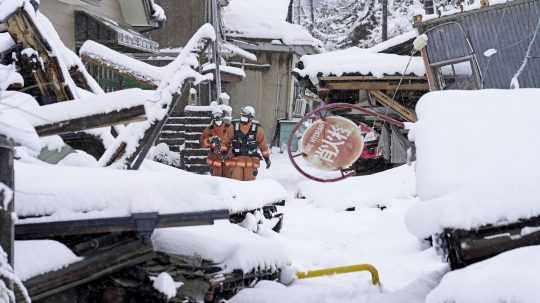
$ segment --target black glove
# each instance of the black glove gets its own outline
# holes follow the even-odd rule
[[[271,165],[271,161],[269,156],[264,156],[263,158],[266,164],[266,169],[269,169]]]

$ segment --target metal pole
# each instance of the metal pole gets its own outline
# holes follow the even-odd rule
[[[7,254],[9,263],[13,268],[14,264],[14,224],[12,216],[14,211],[14,195],[12,195],[11,199],[8,203],[7,208],[6,205],[1,205],[0,212],[0,244]],[[3,135],[0,135],[0,181],[14,192],[14,159],[13,142]],[[7,193],[3,193],[4,195],[0,194],[0,202],[2,202],[4,197]]]
[[[388,0],[382,0],[382,6],[383,4],[382,13],[382,40],[384,41],[388,40],[388,23],[387,25],[388,17]]]
[[[221,56],[220,58],[219,48],[221,44],[221,36],[219,15],[219,11],[218,0],[212,0],[212,24],[214,27],[216,35],[216,39],[213,44],[213,50],[212,48],[213,56],[213,60],[215,64],[215,78],[216,96],[216,100],[221,103],[220,97],[222,92],[221,81],[220,66]]]

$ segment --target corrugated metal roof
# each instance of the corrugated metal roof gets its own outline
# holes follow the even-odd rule
[[[427,50],[430,63],[434,63],[475,54],[478,61],[484,84],[484,88],[509,88],[511,80],[525,58],[527,48],[533,36],[536,26],[540,19],[540,0],[516,0],[507,3],[428,21],[419,26],[420,32],[427,32],[429,39]],[[540,87],[540,34],[534,43],[529,61],[519,80],[521,87]],[[483,55],[486,51],[494,48],[498,52],[490,57]]]

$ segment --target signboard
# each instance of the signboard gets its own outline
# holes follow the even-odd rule
[[[350,167],[360,156],[363,150],[364,142],[361,132],[358,126],[348,119],[337,116],[328,117],[323,120],[318,120],[307,129],[304,134],[301,143],[304,158],[316,167],[322,170],[334,171]]]

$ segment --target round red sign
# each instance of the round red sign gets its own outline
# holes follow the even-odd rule
[[[364,145],[364,141],[358,126],[348,119],[337,116],[326,117],[324,120],[318,120],[314,123],[305,131],[301,141],[303,156],[305,159],[316,167],[323,170],[334,171],[350,167],[361,155]]]

